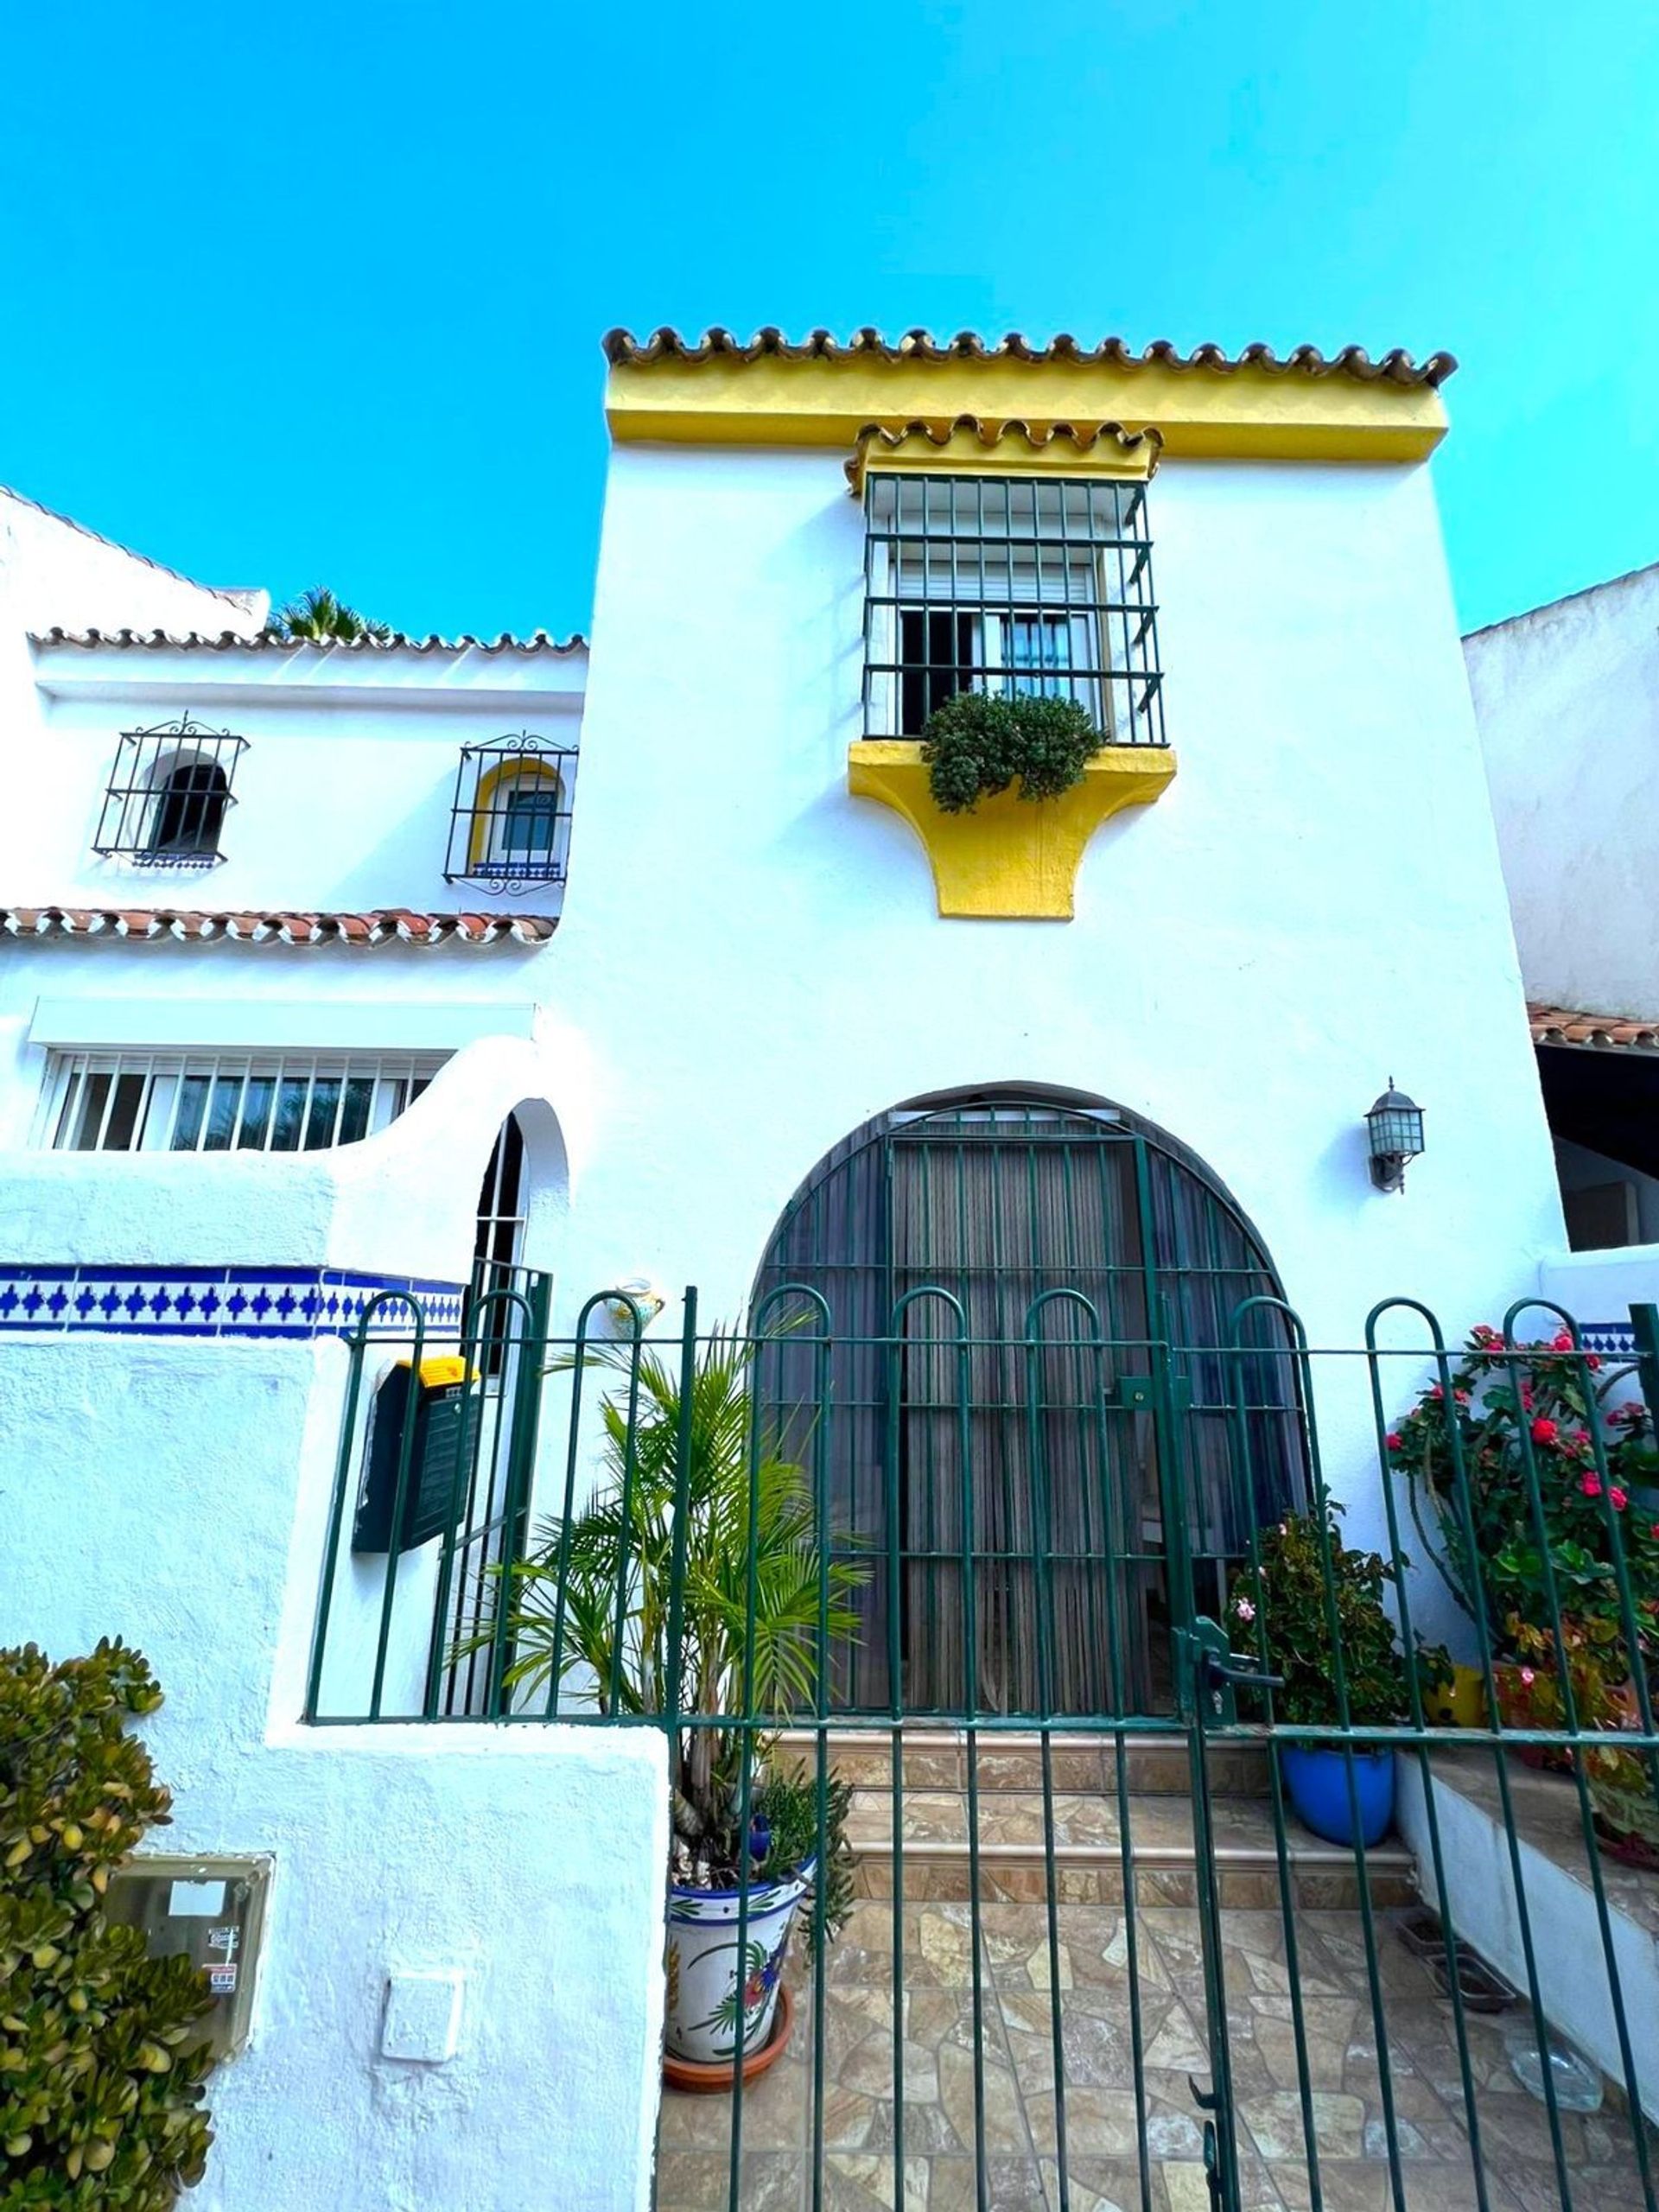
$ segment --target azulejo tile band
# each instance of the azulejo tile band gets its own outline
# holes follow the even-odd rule
[[[418,1297],[429,1337],[461,1327],[464,1290],[459,1283],[337,1269],[213,1265],[201,1267],[37,1266],[0,1265],[0,1334],[113,1333],[161,1337],[277,1338],[295,1339],[353,1335],[372,1301],[383,1294],[402,1294],[378,1307],[367,1322],[370,1337],[408,1337],[413,1312],[404,1298]]]

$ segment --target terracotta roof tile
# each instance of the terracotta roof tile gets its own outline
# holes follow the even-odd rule
[[[1165,440],[1155,425],[1133,430],[1113,420],[1075,425],[1065,422],[1035,429],[1025,421],[962,415],[948,426],[939,429],[920,419],[894,425],[870,423],[858,432],[855,453],[842,464],[849,482],[856,490],[874,454],[896,451],[912,439],[919,439],[941,449],[950,445],[958,434],[967,434],[989,452],[1008,438],[1036,453],[1058,443],[1084,455],[1103,441],[1130,455],[1144,447],[1151,448],[1149,474],[1154,473]]]
[[[157,629],[143,632],[130,629],[70,631],[56,625],[46,632],[31,633],[31,643],[45,646],[71,646],[88,650],[151,651],[180,650],[276,654],[391,652],[404,652],[423,655],[473,651],[492,656],[510,652],[524,656],[544,652],[563,658],[587,651],[587,639],[578,632],[562,641],[542,631],[521,639],[505,632],[490,640],[467,632],[448,639],[433,633],[422,638],[395,632],[385,639],[320,641],[284,639],[264,632],[247,637],[228,630],[211,637],[198,632],[172,633]]]
[[[397,943],[431,945],[451,942],[470,946],[513,941],[524,946],[545,944],[554,933],[558,918],[548,915],[432,913],[391,908],[357,912],[287,911],[238,912],[197,910],[20,908],[0,908],[0,932],[16,938],[111,938],[132,942],[222,940],[295,945],[344,943],[372,946]]]
[[[1532,1036],[1535,1044],[1627,1049],[1659,1052],[1659,1020],[1645,1020],[1637,1018],[1581,1011],[1530,1002],[1528,1010]]]
[[[1437,351],[1419,365],[1404,350],[1393,349],[1374,362],[1362,346],[1346,346],[1328,359],[1312,345],[1299,346],[1281,359],[1266,344],[1252,343],[1234,355],[1215,344],[1201,344],[1183,354],[1170,340],[1154,340],[1138,353],[1121,338],[1109,337],[1088,348],[1067,334],[1038,344],[1015,332],[991,343],[970,331],[941,341],[924,329],[913,329],[891,342],[873,327],[860,328],[844,345],[825,329],[814,330],[803,342],[789,341],[777,327],[765,327],[747,342],[717,326],[694,340],[665,326],[641,341],[622,328],[608,332],[601,343],[613,365],[643,365],[660,359],[751,361],[768,356],[792,359],[855,357],[873,354],[887,360],[1014,358],[1024,360],[1106,361],[1128,366],[1154,363],[1180,370],[1202,370],[1227,373],[1250,368],[1313,377],[1344,376],[1362,381],[1437,387],[1452,374],[1458,364],[1452,353]]]

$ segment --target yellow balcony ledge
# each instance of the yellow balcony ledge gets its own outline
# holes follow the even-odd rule
[[[1032,802],[1009,792],[983,799],[969,814],[946,813],[933,801],[918,741],[854,741],[849,753],[849,792],[890,806],[913,828],[929,855],[940,916],[1067,920],[1073,917],[1076,874],[1089,839],[1103,823],[1127,807],[1154,803],[1176,773],[1175,756],[1165,747],[1109,746],[1090,758],[1080,783],[1055,798]]]

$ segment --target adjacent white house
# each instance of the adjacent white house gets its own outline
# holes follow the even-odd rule
[[[1659,567],[1647,567],[1479,630],[1464,642],[1572,1243],[1582,1251],[1659,1247],[1659,948],[1653,925],[1653,855],[1659,840]],[[1648,1254],[1649,1289],[1659,1286],[1659,1249]]]
[[[1458,1331],[1533,1293],[1565,1247],[1560,1196],[1429,474],[1450,361],[974,340],[733,338],[609,340],[610,460],[591,640],[403,639],[342,647],[270,640],[258,596],[196,587],[16,501],[0,501],[0,702],[16,802],[0,831],[0,1510],[13,1534],[3,1632],[63,1650],[117,1630],[144,1644],[170,1694],[154,1740],[179,1799],[178,1848],[276,1854],[257,2033],[214,2086],[220,2140],[202,2202],[269,2212],[322,2202],[615,2209],[647,2202],[660,2012],[658,1909],[665,1821],[662,1745],[649,1732],[306,1726],[302,1717],[352,1325],[378,1290],[413,1288],[457,1326],[477,1263],[545,1271],[556,1328],[609,1284],[698,1285],[705,1316],[734,1318],[779,1281],[820,1285],[850,1332],[906,1287],[944,1274],[979,1285],[988,1326],[1041,1285],[1135,1262],[1142,1286],[1123,1332],[1150,1334],[1160,1300],[1218,1345],[1226,1294],[1283,1291],[1318,1344],[1353,1344],[1379,1297],[1409,1292]],[[917,740],[927,710],[956,690],[1003,688],[1079,699],[1106,740],[1083,785],[1046,813],[1007,796],[948,818],[930,800]],[[460,2048],[410,2055],[385,2032],[389,1985],[458,1970],[466,1987]],[[1363,1117],[1395,1084],[1425,1109],[1426,1147],[1397,1192],[1377,1189]],[[1361,1383],[1332,1421],[1331,1470],[1363,1537],[1378,1517]],[[950,1225],[929,1210],[941,1165],[989,1126],[999,1141],[953,1184]],[[1088,1205],[1048,1177],[1056,1129],[1093,1178]],[[1510,837],[1490,715],[1486,758]]]

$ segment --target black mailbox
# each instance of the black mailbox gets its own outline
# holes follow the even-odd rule
[[[376,1391],[370,1414],[365,1474],[353,1531],[352,1548],[354,1553],[384,1554],[416,1548],[456,1523],[464,1513],[480,1399],[476,1372],[459,1356],[423,1359],[416,1380],[409,1361],[400,1362],[385,1376]],[[412,1421],[413,1429],[401,1527],[393,1527],[404,1429]]]

